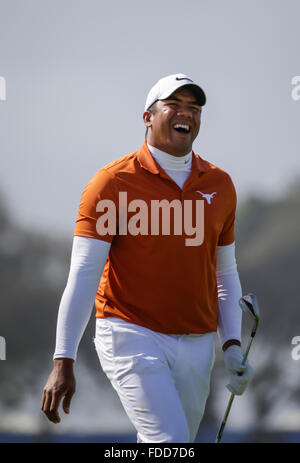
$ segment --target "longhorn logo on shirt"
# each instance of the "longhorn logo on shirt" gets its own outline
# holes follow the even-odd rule
[[[199,193],[203,196],[202,197],[206,199],[208,204],[210,205],[211,203],[211,201],[213,197],[216,193],[217,192],[214,192],[210,194],[206,194],[201,192],[202,191],[197,190],[195,191]]]

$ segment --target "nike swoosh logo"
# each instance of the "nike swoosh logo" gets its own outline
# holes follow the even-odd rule
[[[185,77],[184,78],[180,78],[176,77],[176,80],[180,81],[181,80],[187,80],[191,82],[194,82],[190,79]]]

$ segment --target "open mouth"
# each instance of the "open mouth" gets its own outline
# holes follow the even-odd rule
[[[175,130],[180,133],[186,134],[190,133],[191,127],[189,125],[185,124],[176,124],[173,126],[174,130]]]

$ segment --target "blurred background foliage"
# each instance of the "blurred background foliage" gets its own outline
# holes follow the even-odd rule
[[[299,311],[300,201],[300,181],[292,185],[282,197],[273,201],[258,197],[251,197],[238,206],[236,221],[236,252],[243,293],[256,292],[261,308],[261,321],[251,358],[256,373],[248,398],[251,407],[252,421],[258,429],[267,429],[271,420],[275,429],[280,428],[283,422],[276,418],[275,405],[299,410],[300,391],[299,386],[299,364],[291,359],[291,338],[300,334]],[[12,220],[2,200],[0,204],[0,290],[1,296],[0,335],[5,337],[7,345],[7,361],[0,361],[0,407],[16,412],[28,396],[35,396],[36,413],[40,412],[41,384],[45,382],[52,368],[52,356],[54,350],[57,310],[67,280],[71,253],[72,237],[66,240],[50,236],[22,228]],[[94,316],[92,315],[80,345],[79,358],[91,375],[95,375],[100,388],[111,391],[111,386],[99,368],[99,363],[92,344],[94,333]],[[203,428],[221,420],[220,411],[216,404],[220,389],[226,385],[221,353],[219,348],[213,374],[211,394],[207,404],[206,414],[201,426]],[[116,413],[123,413],[115,395],[113,401]],[[244,335],[247,340],[250,325],[244,320]],[[43,429],[48,426],[40,416]],[[0,432],[4,424],[0,417]],[[223,400],[222,411],[226,404]]]

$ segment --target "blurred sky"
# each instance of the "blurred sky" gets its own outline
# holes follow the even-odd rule
[[[6,101],[0,101],[0,192],[13,219],[19,223],[56,234],[72,235],[82,190],[94,173],[107,163],[140,147],[144,140],[143,109],[148,91],[159,78],[172,73],[185,73],[203,86],[207,95],[207,104],[203,113],[202,126],[194,147],[195,152],[229,172],[235,184],[240,201],[253,191],[265,197],[280,196],[300,173],[300,101],[292,100],[292,78],[300,74],[300,0],[126,0],[111,1],[92,0],[0,0],[0,75],[6,79]]]

